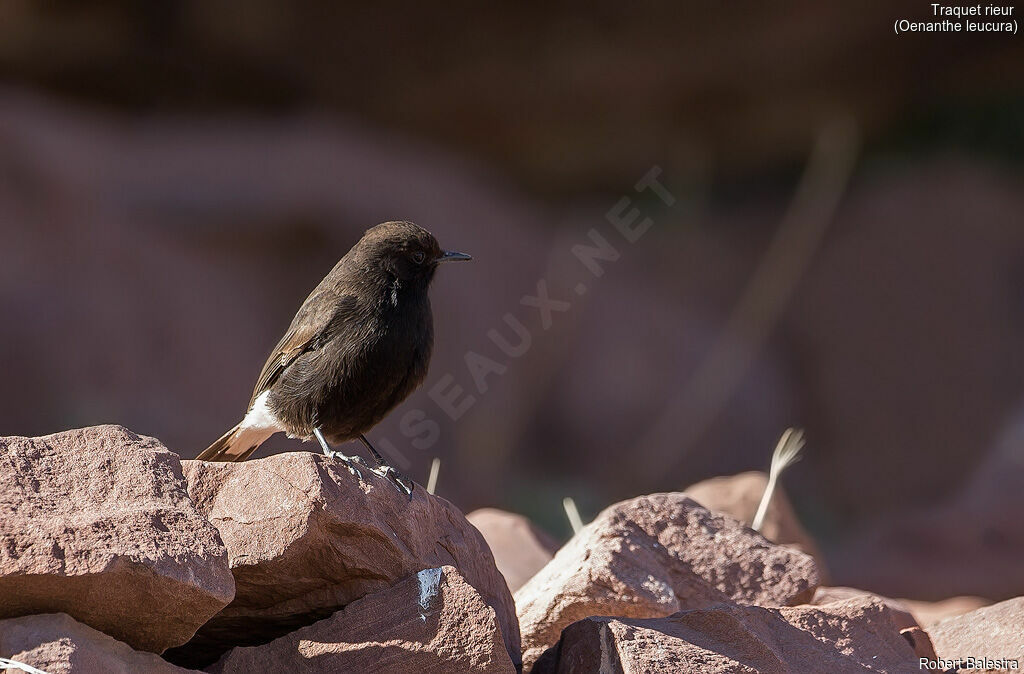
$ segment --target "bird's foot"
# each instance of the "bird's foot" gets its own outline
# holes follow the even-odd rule
[[[396,469],[388,464],[382,455],[378,452],[364,435],[360,434],[358,438],[371,453],[378,465],[377,469],[372,469],[374,473],[384,478],[393,484],[399,491],[408,496],[409,500],[412,501],[412,494],[414,483],[410,480],[406,478]]]
[[[329,450],[329,452],[325,451],[324,454],[330,458],[342,461],[350,472],[361,481],[363,480],[362,474],[356,464],[360,464],[368,468],[361,460],[359,456],[349,456],[339,451]]]
[[[319,427],[314,427],[313,434],[321,446],[324,455],[332,459],[339,459],[345,464],[349,471],[361,481],[363,480],[362,474],[356,464],[363,464],[362,460],[357,456],[348,456],[341,452],[331,448]],[[363,466],[369,469],[364,463]]]
[[[395,468],[387,464],[383,464],[371,471],[389,481],[392,485],[411,500],[414,487],[414,483],[403,475]]]

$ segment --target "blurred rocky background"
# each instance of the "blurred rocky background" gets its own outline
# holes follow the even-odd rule
[[[807,428],[806,458],[785,476],[793,507],[823,548],[838,582],[888,592],[893,563],[905,573],[941,557],[952,570],[961,529],[997,513],[970,541],[1017,561],[1024,533],[1017,519],[1024,449],[1020,441],[1024,330],[1024,41],[1004,34],[893,34],[896,18],[926,19],[931,6],[917,2],[733,4],[685,8],[669,3],[598,3],[586,9],[522,4],[328,4],[274,0],[38,3],[8,0],[0,8],[0,436],[30,436],[110,421],[158,438],[188,459],[239,419],[261,364],[307,293],[368,226],[387,219],[412,219],[436,233],[443,245],[473,253],[474,263],[440,273],[433,290],[437,345],[428,383],[370,436],[401,451],[411,476],[424,483],[432,457],[442,458],[438,492],[465,511],[488,505],[525,514],[559,538],[568,534],[560,499],[573,495],[587,519],[617,500],[749,470],[765,470],[777,436],[789,425]],[[774,270],[797,283],[778,307],[744,302],[786,217],[816,142],[836,119],[855,131],[856,163],[813,247]],[[606,215],[625,197],[654,223],[642,237],[595,278],[570,253],[592,230],[618,237]],[[950,584],[948,574],[923,575],[914,595],[981,594],[993,599],[1024,593],[1024,581]],[[572,304],[545,329],[538,311],[520,302],[543,278],[551,295]],[[494,329],[513,340],[506,313],[528,326],[531,346],[519,358],[504,356],[487,334]],[[427,393],[454,384],[476,401],[455,421]],[[417,409],[441,429],[433,443],[405,437],[400,420]],[[676,200],[672,207],[634,185],[655,166]],[[482,393],[465,363],[469,351],[495,361]],[[719,405],[678,405],[729,374]],[[281,438],[259,455],[298,446]],[[754,314],[761,329],[737,332]]]

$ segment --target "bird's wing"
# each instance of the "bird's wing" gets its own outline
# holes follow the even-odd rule
[[[280,377],[281,373],[302,354],[316,348],[325,341],[326,333],[354,308],[357,299],[350,295],[339,296],[331,292],[315,293],[308,298],[294,318],[290,327],[268,358],[257,380],[249,406]]]

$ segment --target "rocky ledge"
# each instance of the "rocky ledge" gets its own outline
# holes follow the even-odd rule
[[[156,441],[116,426],[102,426],[35,438],[0,438],[0,443],[0,628],[0,656],[49,672],[266,671],[270,663],[284,671],[514,672],[520,662],[519,630],[513,599],[482,536],[453,505],[418,488],[410,500],[368,470],[359,481],[338,462],[304,451],[236,464],[183,461]]]
[[[471,524],[455,506],[417,487],[411,501],[369,471],[359,481],[339,463],[303,451],[237,464],[182,461],[158,442],[116,426],[101,426],[36,438],[0,437],[0,666],[56,673],[185,672],[497,672],[915,672],[965,657],[986,655],[996,663],[1021,655],[1022,598],[986,607],[980,598],[956,598],[938,605],[879,597],[855,588],[823,587],[818,550],[787,507],[770,510],[766,538],[746,526],[750,502],[764,480],[750,475],[698,485],[684,493],[652,494],[613,504],[557,551],[554,541],[521,516],[492,510],[474,513]]]

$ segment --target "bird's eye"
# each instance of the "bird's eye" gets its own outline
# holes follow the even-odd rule
[[[424,252],[420,251],[417,251],[412,254],[413,261],[417,264],[422,264],[426,257]]]

